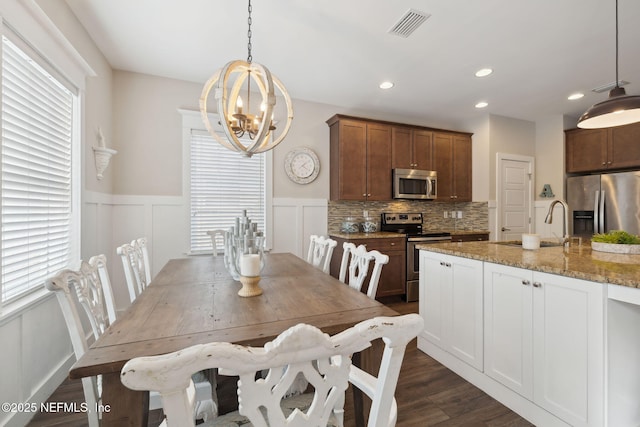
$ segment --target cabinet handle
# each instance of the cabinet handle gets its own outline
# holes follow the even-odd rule
[[[533,282],[533,286],[537,288],[543,287],[541,286],[543,285],[539,282]]]
[[[390,244],[391,246],[395,246],[397,244],[395,242],[391,242]]]
[[[361,195],[364,197],[368,196],[367,195],[366,193]]]
[[[609,165],[610,165],[613,163],[610,161],[606,163]]]
[[[441,266],[445,266],[447,264],[445,262],[441,261],[440,264]]]
[[[522,280],[522,282],[521,283],[526,286],[530,285],[530,281],[528,280]]]
[[[606,162],[602,162],[602,165],[606,165]]]

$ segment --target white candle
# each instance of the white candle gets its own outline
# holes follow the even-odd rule
[[[257,254],[243,254],[240,263],[240,275],[245,276],[252,277],[259,276],[260,270],[260,256]]]

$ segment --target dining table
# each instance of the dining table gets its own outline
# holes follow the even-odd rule
[[[73,379],[102,375],[102,426],[146,426],[148,417],[148,392],[129,390],[120,382],[120,372],[125,363],[133,358],[170,353],[196,344],[224,342],[253,346],[262,346],[290,327],[300,323],[310,324],[331,335],[350,327],[361,321],[379,316],[397,316],[397,312],[347,285],[291,253],[265,253],[259,284],[263,291],[261,295],[243,298],[237,294],[242,285],[233,279],[225,268],[223,256],[193,256],[169,260],[149,285],[112,325],[92,344],[88,350],[70,369],[69,377]],[[364,351],[357,359],[363,369],[375,373],[381,356],[377,351]]]

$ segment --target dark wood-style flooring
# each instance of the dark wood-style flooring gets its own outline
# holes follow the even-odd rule
[[[442,427],[457,426],[503,426],[516,427],[533,425],[425,354],[418,350],[414,339],[407,349],[396,393],[399,410],[397,426],[401,427],[436,426]],[[72,427],[84,427],[88,425],[85,414],[46,413],[38,413],[27,427],[59,426]],[[83,402],[83,396],[81,380],[66,380],[53,394],[49,400],[55,402]],[[392,308],[402,314],[418,311],[418,303],[407,303],[394,299],[389,299],[384,302]],[[157,427],[162,420],[161,410],[150,412],[149,427]],[[347,393],[346,414],[350,414],[351,399]],[[353,418],[347,415],[345,419],[345,426],[353,425]]]

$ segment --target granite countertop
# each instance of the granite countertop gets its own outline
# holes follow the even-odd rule
[[[562,246],[550,247],[544,247],[537,250],[525,250],[519,247],[497,244],[493,242],[483,241],[481,242],[439,243],[424,245],[417,245],[417,248],[434,252],[506,265],[531,270],[561,275],[595,282],[608,283],[636,288],[640,287],[640,255],[615,254],[611,253],[592,251],[589,242],[578,245],[574,245],[565,250]]]
[[[368,233],[364,233],[360,232],[356,233],[350,233],[340,232],[330,233],[330,237],[336,237],[344,239],[360,239],[383,238],[405,238],[406,234],[399,233],[395,232],[387,232],[379,231],[381,232]]]

